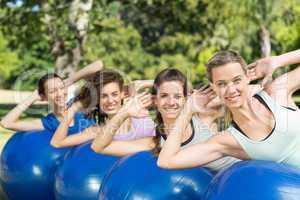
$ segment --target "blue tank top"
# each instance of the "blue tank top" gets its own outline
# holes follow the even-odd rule
[[[86,128],[96,124],[94,120],[89,118],[85,115],[82,113],[78,112],[75,114],[74,121],[74,125],[68,128],[68,134],[74,134],[80,132]],[[58,127],[60,123],[59,121],[53,113],[51,113],[41,119],[43,125],[45,129],[53,133],[55,132]]]

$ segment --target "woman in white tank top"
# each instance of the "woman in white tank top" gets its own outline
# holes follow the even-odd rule
[[[282,88],[275,84],[272,87],[267,85],[263,91],[257,93],[257,95],[250,95],[250,90],[249,83],[251,78],[264,76],[268,77],[277,68],[283,66],[300,62],[300,49],[283,55],[260,60],[255,64],[251,65],[247,72],[246,62],[236,52],[230,51],[223,51],[219,52],[209,60],[207,66],[208,76],[214,91],[218,95],[229,111],[232,118],[231,126],[226,130],[217,134],[204,143],[194,145],[182,150],[173,148],[174,142],[180,138],[184,128],[194,113],[200,113],[204,112],[204,108],[200,99],[208,95],[200,91],[194,93],[187,101],[184,108],[176,121],[175,126],[167,140],[159,156],[158,165],[165,168],[188,168],[206,164],[222,157],[228,155],[244,159],[252,159],[269,160],[281,163],[289,164],[293,166],[300,167],[300,160],[295,158],[300,158],[300,127],[297,126],[297,122],[300,117],[300,112],[293,102],[291,97],[293,92],[299,88],[299,84],[300,68],[299,67],[276,80]],[[281,96],[277,101],[276,89]],[[267,84],[267,78],[263,82]],[[286,85],[282,83],[285,79]],[[213,99],[213,94],[209,94]]]

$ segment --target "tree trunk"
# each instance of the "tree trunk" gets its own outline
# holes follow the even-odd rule
[[[76,38],[76,47],[70,50],[66,50],[64,46],[64,42],[57,35],[57,31],[55,26],[51,22],[52,18],[49,14],[49,4],[46,0],[43,5],[43,9],[45,10],[45,23],[51,38],[53,42],[51,53],[55,58],[55,65],[57,73],[64,77],[73,74],[77,69],[79,64],[82,59],[83,55],[83,47],[85,42],[87,38],[87,33],[89,21],[89,12],[91,9],[93,4],[93,0],[86,0],[88,1],[80,0],[73,0],[70,4],[70,8],[69,13],[68,20],[70,28],[75,32]]]
[[[270,34],[266,27],[264,26],[266,25],[261,25],[260,28],[260,39],[261,53],[261,57],[267,57],[271,56],[271,49]]]

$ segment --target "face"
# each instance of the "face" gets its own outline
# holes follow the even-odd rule
[[[156,97],[155,98],[155,103],[159,112],[161,113],[163,119],[166,120],[173,120],[177,118],[184,104],[186,99],[184,95],[184,90],[183,85],[181,82],[177,81],[167,81],[169,82],[164,82],[159,86]]]
[[[122,105],[122,100],[124,96],[123,93],[120,88],[118,83],[114,82],[110,83],[109,83],[103,86],[100,92],[100,107],[102,111],[108,115],[113,115],[117,113],[121,107]]]
[[[66,107],[67,95],[67,89],[65,86],[63,81],[59,78],[51,78],[44,83],[45,93],[46,94],[45,97],[49,103],[55,107],[59,107],[63,108]]]
[[[220,98],[223,102],[228,108],[238,108],[242,106],[246,101],[248,96],[249,88],[248,84],[249,80],[242,68],[242,66],[238,63],[228,63],[228,64],[214,68],[212,70],[212,75],[213,87],[215,91]]]

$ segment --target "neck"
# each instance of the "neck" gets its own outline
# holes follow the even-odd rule
[[[163,118],[164,129],[164,133],[168,135],[171,131],[171,130],[174,126],[176,119],[167,119]]]
[[[250,104],[251,98],[250,101],[246,101],[241,107],[230,109],[230,110],[232,113],[233,119],[237,122],[242,122],[252,120],[255,115],[255,113],[253,109],[252,110],[251,102]]]
[[[65,108],[60,108],[62,107],[57,108],[57,107],[53,109],[53,112],[55,116],[60,117],[64,117],[65,115],[65,113],[67,109]]]

